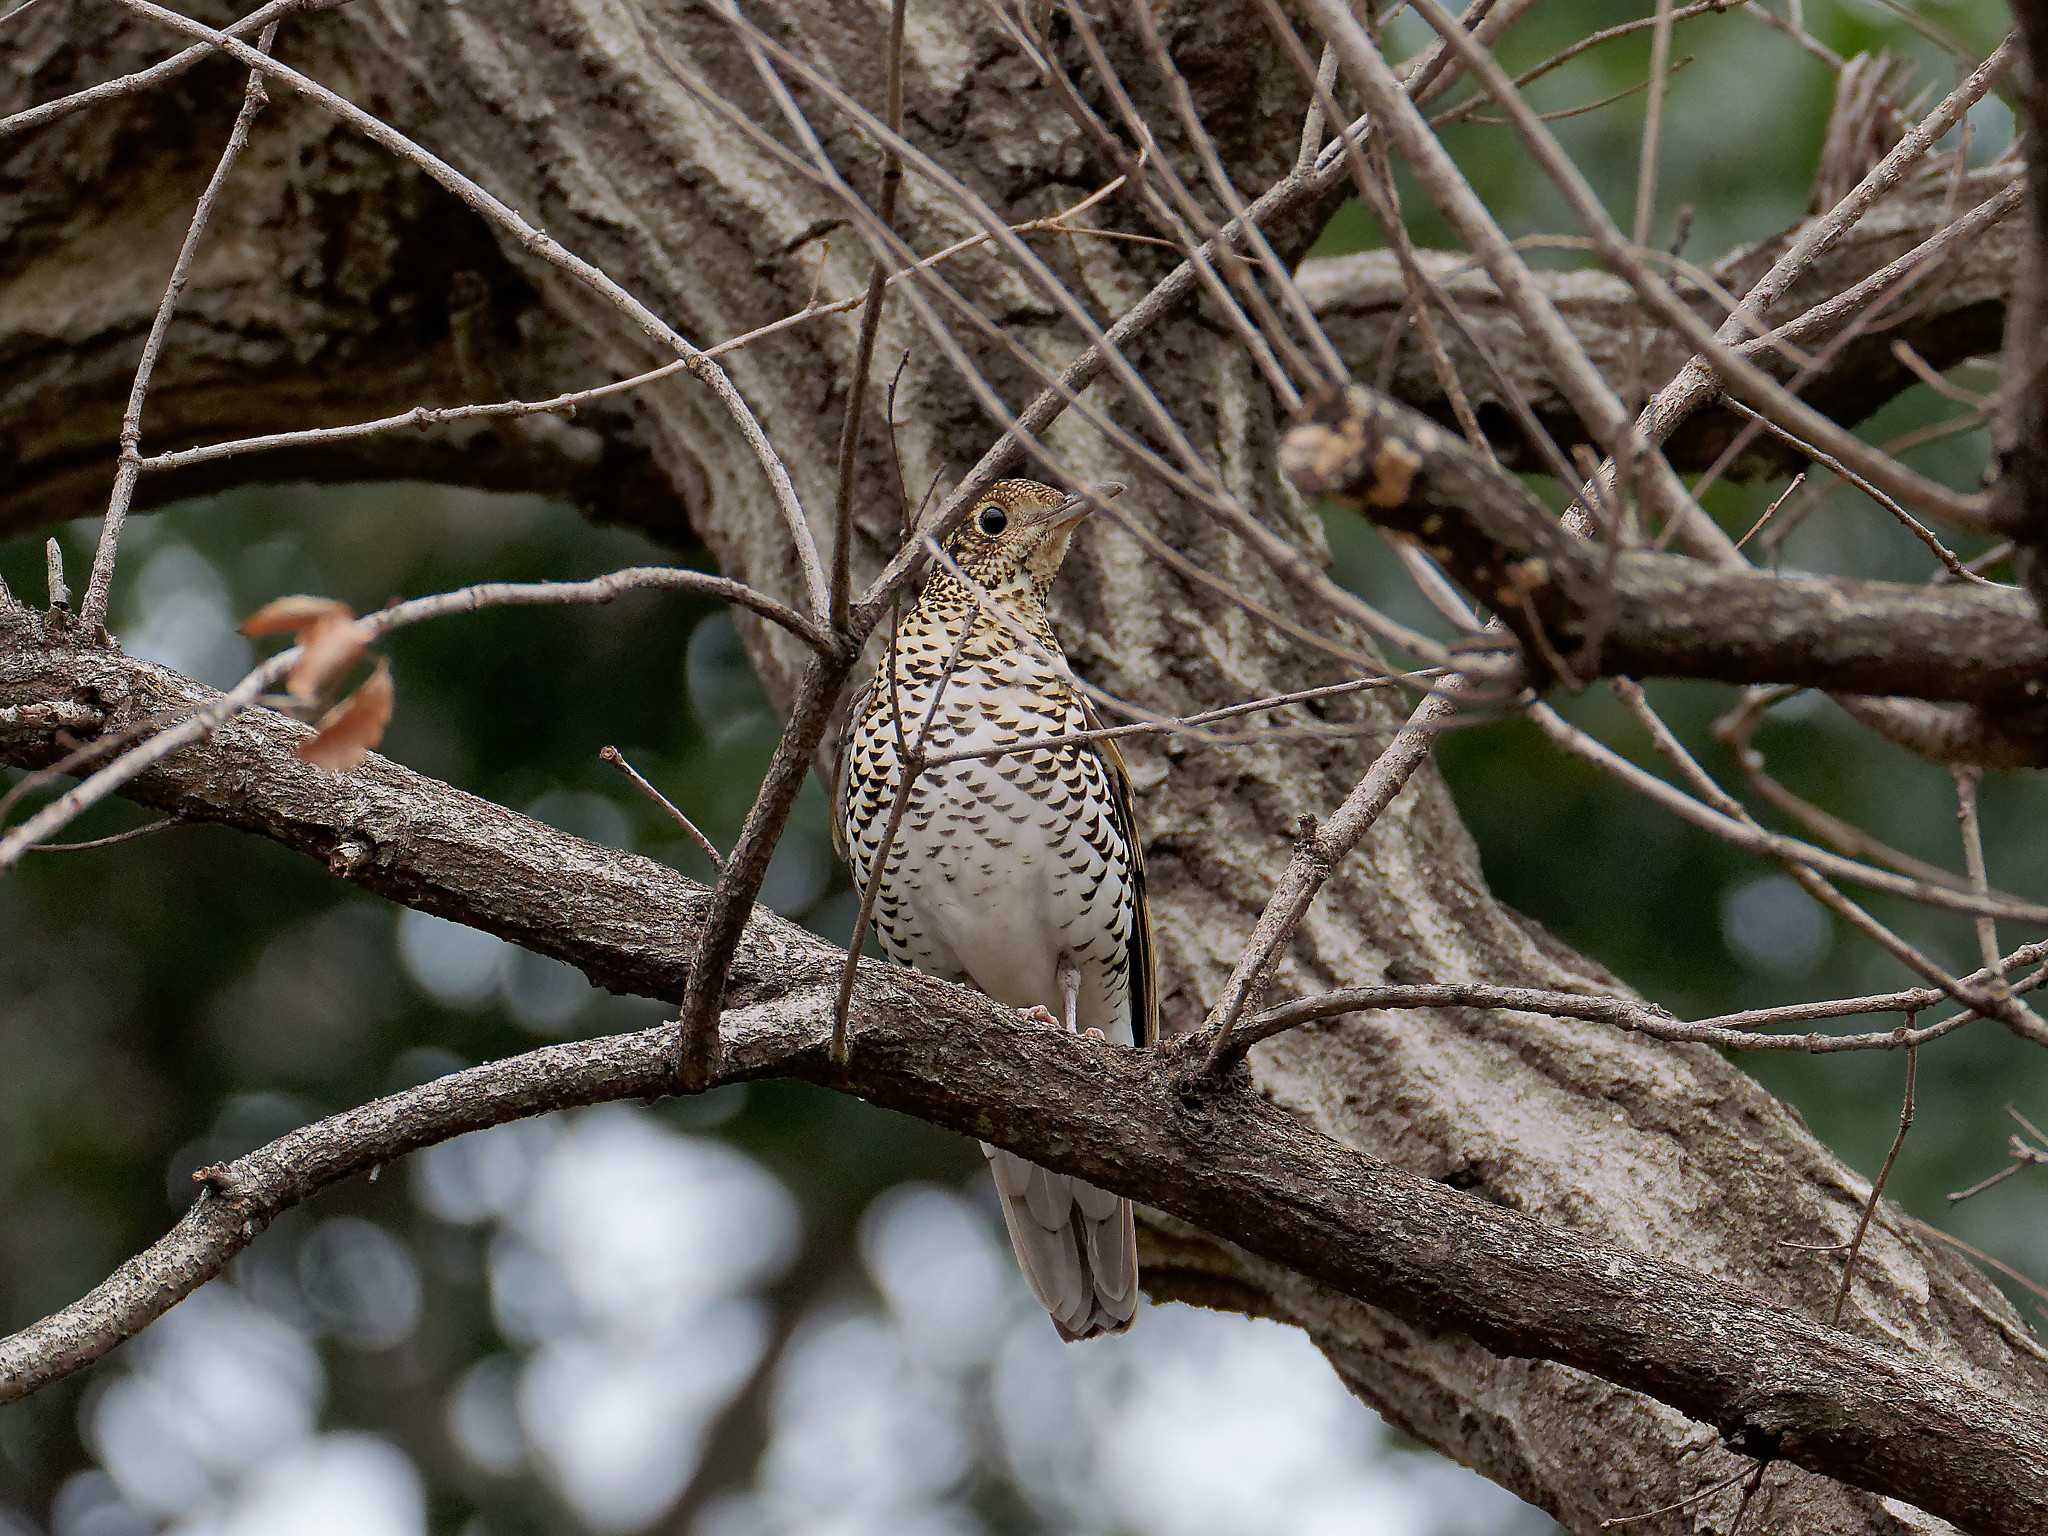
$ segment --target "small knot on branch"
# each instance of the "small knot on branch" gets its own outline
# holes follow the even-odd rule
[[[243,1179],[230,1162],[202,1166],[191,1174],[192,1181],[201,1186],[204,1193],[230,1200],[246,1199],[248,1193]]]
[[[348,834],[338,842],[328,856],[327,864],[331,873],[343,879],[354,879],[366,869],[375,857],[376,847],[375,842],[364,834]]]
[[[1424,462],[1426,446],[1411,442],[1368,393],[1354,386],[1327,394],[1310,407],[1306,420],[1286,433],[1280,448],[1280,468],[1305,494],[1326,496],[1373,508],[1390,509],[1407,503]]]

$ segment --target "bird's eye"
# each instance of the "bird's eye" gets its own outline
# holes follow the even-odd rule
[[[999,506],[991,504],[983,507],[978,514],[977,525],[982,533],[991,538],[1000,536],[1006,529],[1008,522],[1007,513]]]

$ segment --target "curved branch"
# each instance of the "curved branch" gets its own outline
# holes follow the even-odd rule
[[[609,377],[581,335],[550,309],[477,220],[402,161],[364,153],[354,135],[314,113],[273,113],[250,148],[217,226],[230,237],[201,246],[171,325],[148,401],[153,446],[256,436],[481,399],[550,397]],[[9,254],[0,288],[0,462],[9,490],[0,500],[0,538],[105,510],[124,398],[161,292],[136,276],[170,270],[182,226],[163,228],[162,199],[197,193],[204,168],[156,157],[114,156],[107,172],[87,181],[85,169],[107,156],[87,136],[100,128],[159,146],[215,141],[211,98],[172,87],[126,101],[110,123],[100,112],[5,148],[8,172],[30,191],[0,212],[0,240]],[[139,511],[259,480],[271,483],[409,479],[560,497],[678,544],[689,542],[679,495],[655,460],[630,399],[584,403],[572,422],[551,417],[496,423],[468,421],[375,436],[299,441],[263,456],[153,468],[136,487]],[[88,242],[68,237],[81,217],[96,231]]]
[[[1817,409],[1845,426],[1860,422],[1920,381],[1893,349],[1902,340],[1937,370],[1998,350],[2022,232],[2021,221],[1994,221],[1944,255],[1937,279],[1920,287],[1896,327],[1872,328],[1842,348],[1801,393]],[[1515,469],[1543,471],[1507,412],[1475,343],[1526,398],[1547,430],[1563,445],[1587,439],[1582,425],[1490,278],[1462,254],[1417,253],[1450,292],[1472,331],[1469,338],[1448,327],[1442,341],[1498,452]],[[1454,419],[1437,374],[1422,349],[1397,344],[1408,323],[1408,290],[1392,252],[1375,251],[1303,262],[1297,280],[1356,378],[1377,379],[1392,349],[1388,393],[1447,425]],[[1964,210],[1993,197],[2013,181],[2013,170],[1998,166],[1957,179],[1942,174],[1919,177],[1882,202],[1803,273],[1774,306],[1773,319],[1798,315],[1842,293],[1934,238]],[[1692,354],[1688,342],[1647,314],[1626,282],[1604,271],[1538,272],[1535,277],[1605,375],[1626,378],[1639,337],[1645,377],[1670,377]],[[1726,449],[1744,423],[1718,408],[1689,419],[1665,444],[1666,457],[1681,472],[1705,470]],[[1800,238],[1810,221],[1713,263],[1709,274],[1724,291],[1741,294]],[[1754,441],[1728,469],[1737,478],[1788,473],[1806,461],[1783,443]],[[1705,322],[1718,324],[1726,310],[1709,292],[1683,281],[1674,284]],[[1843,315],[1801,339],[1804,346],[1824,341],[1854,315]],[[1788,380],[1797,366],[1764,354],[1757,359]]]
[[[1911,1503],[1989,1536],[2019,1536],[2048,1519],[2048,1435],[2027,1408],[1935,1365],[1737,1296],[1695,1272],[1521,1216],[1342,1147],[1262,1099],[1243,1078],[1213,1096],[1187,1097],[1188,1048],[1133,1052],[1030,1023],[967,989],[864,961],[854,1003],[861,1047],[844,1078],[828,1056],[834,988],[820,978],[834,951],[788,933],[795,950],[785,981],[728,1021],[722,1081],[794,1076],[1005,1146],[1144,1201],[1243,1247],[1418,1323],[1461,1330],[1501,1354],[1557,1361],[1642,1390],[1716,1428],[1733,1448],[1784,1459]],[[15,1400],[101,1356],[214,1275],[280,1213],[328,1186],[455,1135],[563,1107],[663,1095],[676,1033],[667,1027],[546,1048],[455,1074],[312,1124],[225,1166],[201,1170],[202,1198],[173,1231],[82,1300],[0,1343],[0,1402]]]
[[[1341,499],[1388,529],[1413,537],[1473,596],[1495,611],[1524,644],[1524,666],[1548,682],[1545,659],[1563,653],[1575,676],[1681,677],[1737,683],[1784,683],[1829,691],[1980,704],[2008,731],[2007,760],[2048,763],[2048,638],[2022,593],[1978,584],[1936,587],[1840,578],[1784,576],[1642,550],[1607,551],[1567,535],[1526,489],[1428,419],[1361,385],[1330,394],[1286,440],[1284,466],[1303,493]],[[1598,630],[1598,653],[1578,641]]]

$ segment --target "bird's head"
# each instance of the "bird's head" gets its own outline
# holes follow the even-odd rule
[[[1034,600],[1042,603],[1064,559],[1074,530],[1093,510],[1087,496],[1062,491],[1032,480],[1008,479],[993,484],[946,543],[946,552],[957,569],[991,596]],[[1094,496],[1105,499],[1121,493],[1121,484],[1104,481],[1091,487]],[[943,578],[949,573],[939,570],[933,576]]]

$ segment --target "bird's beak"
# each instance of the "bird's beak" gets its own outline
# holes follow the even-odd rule
[[[1120,495],[1127,488],[1121,481],[1094,482],[1085,492],[1070,493],[1054,510],[1051,526],[1062,531],[1071,530],[1094,511],[1096,501],[1106,501]]]

